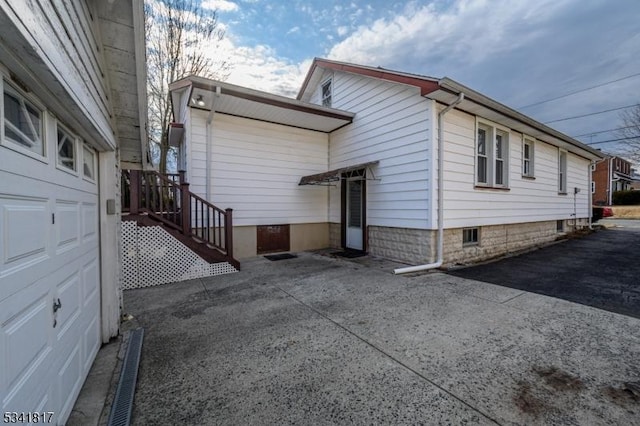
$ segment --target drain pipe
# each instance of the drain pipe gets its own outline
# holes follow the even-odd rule
[[[438,268],[443,265],[443,234],[444,226],[443,215],[444,211],[443,206],[443,199],[444,193],[443,189],[444,183],[444,119],[444,115],[464,100],[464,93],[460,92],[456,100],[438,113],[438,202],[437,210],[438,218],[437,249],[437,258],[435,263],[407,267],[394,269],[394,274],[400,274],[416,272]]]

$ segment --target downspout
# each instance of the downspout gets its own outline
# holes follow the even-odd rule
[[[588,229],[593,230],[592,224],[593,212],[593,191],[594,187],[593,178],[593,169],[597,161],[593,160],[590,162],[589,173],[588,208]]]
[[[428,264],[407,267],[394,269],[394,274],[400,274],[416,272],[438,268],[443,265],[443,241],[444,221],[443,215],[444,213],[443,204],[444,189],[443,191],[444,181],[444,115],[464,100],[464,93],[460,92],[456,100],[438,113],[438,182],[437,180],[438,188],[438,202],[437,211],[438,221],[437,244],[436,252],[437,256],[436,262]]]
[[[613,158],[612,156],[609,160],[608,171],[608,206],[612,206],[612,200],[613,184],[612,186],[613,180],[613,174],[612,170],[613,166]]]
[[[220,96],[221,90],[220,86],[216,86],[216,92],[213,98],[212,103],[211,109],[207,118],[206,123],[206,160],[206,182],[205,186],[206,200],[210,202],[213,198],[212,194],[211,175],[211,162],[212,146],[213,142],[211,138],[212,134],[211,125],[215,111],[215,104],[216,99]]]

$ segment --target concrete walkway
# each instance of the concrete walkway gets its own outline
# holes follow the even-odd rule
[[[634,393],[633,382],[640,382],[640,320],[536,294],[437,273],[408,277],[391,275],[392,265],[372,259],[356,262],[303,253],[296,259],[271,262],[261,257],[243,264],[243,271],[234,274],[125,292],[125,308],[146,331],[132,424],[263,424],[629,424],[640,424],[640,396]]]

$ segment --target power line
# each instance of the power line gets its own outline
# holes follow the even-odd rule
[[[620,141],[625,140],[634,139],[638,139],[638,137],[627,137],[623,138],[613,139],[608,140],[595,142],[589,143],[583,142],[587,145],[595,145],[607,143]]]
[[[634,104],[627,106],[621,107],[605,110],[586,114],[559,119],[543,122],[546,124],[569,120],[579,118],[596,115],[614,111],[634,107],[638,104]]]
[[[571,137],[576,138],[586,136],[596,135],[597,134],[606,133],[614,131],[621,130],[634,127],[639,127],[634,125],[635,126],[629,126],[619,127],[612,129],[604,130],[595,132],[591,132],[579,135],[573,136]]]
[[[531,104],[520,107],[517,109],[523,109],[549,102],[560,99],[579,93],[590,90],[610,84],[634,77],[640,76],[640,73],[636,73],[625,77],[620,78],[610,81],[586,88],[578,90],[556,97]]]

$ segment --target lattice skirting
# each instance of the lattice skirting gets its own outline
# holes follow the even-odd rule
[[[122,221],[122,234],[121,245],[123,264],[123,290],[148,287],[173,282],[237,272],[234,266],[226,262],[210,264],[197,255],[189,248],[159,226],[138,226],[135,221]]]

